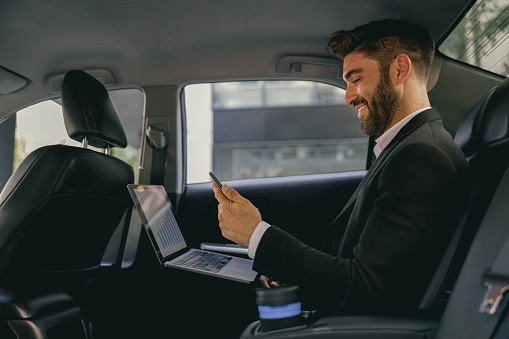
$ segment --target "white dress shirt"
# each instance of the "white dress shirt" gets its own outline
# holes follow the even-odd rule
[[[414,117],[418,114],[432,107],[427,107],[416,111],[409,115],[404,118],[396,124],[375,140],[376,144],[373,150],[377,159],[381,152],[385,149],[404,126]],[[258,224],[249,241],[248,252],[248,256],[252,259],[254,259],[257,248],[262,237],[265,232],[271,225],[263,221]]]

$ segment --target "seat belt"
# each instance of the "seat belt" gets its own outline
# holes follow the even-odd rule
[[[487,270],[482,279],[483,283],[487,290],[483,301],[479,309],[479,313],[485,313],[489,315],[497,314],[501,301],[503,300],[505,292],[509,291],[509,236],[505,242],[495,262],[491,268]],[[501,314],[500,310],[498,314]]]
[[[465,324],[468,328],[468,334],[469,338],[484,339],[494,338],[494,334],[497,332],[503,319],[507,312],[507,307],[509,296],[507,292],[509,289],[509,236],[507,236],[491,267],[487,268],[481,277],[481,282],[485,287],[485,295],[478,309],[472,311],[481,313],[482,317],[473,317],[469,323]],[[489,221],[494,217],[499,221],[506,219],[507,220],[509,216],[507,212],[507,202],[509,202],[509,167],[500,182],[483,222]],[[501,337],[497,334],[496,338],[507,338],[507,333],[500,332]],[[486,218],[489,212],[491,218]],[[491,236],[497,236],[496,234]]]
[[[146,134],[149,144],[152,148],[153,152],[152,154],[151,173],[151,184],[163,185],[164,181],[164,174],[166,159],[166,154],[168,141],[168,137],[166,132],[162,129],[156,126],[148,125],[146,132]]]
[[[489,339],[497,331],[501,321],[507,313],[507,304],[508,304],[506,292],[509,291],[509,237],[507,237],[504,244],[497,257],[492,267],[486,271],[482,278],[482,282],[486,288],[486,293],[478,311],[485,314],[490,317],[496,317],[489,322],[489,326],[484,326],[485,336],[479,337]],[[504,331],[499,331],[495,338],[507,338],[508,333]]]

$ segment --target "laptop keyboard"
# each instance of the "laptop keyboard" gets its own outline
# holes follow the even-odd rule
[[[205,271],[212,272],[216,273],[226,265],[232,258],[232,257],[214,253],[194,251],[185,255],[172,263],[183,267],[189,267]]]

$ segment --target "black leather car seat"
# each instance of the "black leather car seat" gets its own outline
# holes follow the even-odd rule
[[[57,145],[42,147],[29,154],[10,178],[0,195],[0,286],[28,284],[58,273],[61,278],[67,274],[87,275],[99,269],[104,252],[112,234],[133,205],[125,186],[134,180],[133,170],[129,165],[115,157],[86,148],[87,144],[92,146],[109,150],[113,147],[127,147],[127,139],[115,107],[103,85],[93,77],[82,71],[72,70],[65,75],[62,86],[62,103],[65,126],[70,137],[82,143],[84,147]]]
[[[509,229],[507,221],[509,217],[509,107],[509,79],[505,79],[503,83],[489,93],[478,104],[480,108],[477,114],[472,115],[471,134],[476,137],[461,145],[471,152],[478,152],[477,158],[471,161],[475,171],[479,167],[480,178],[478,199],[472,204],[473,214],[479,207],[483,208],[481,219],[474,235],[454,284],[451,296],[436,335],[435,339],[460,338],[471,339],[508,338],[507,295],[503,290],[491,289],[496,285],[503,286],[508,284],[509,279],[506,243],[509,239]],[[502,272],[493,272],[500,258],[505,260]],[[494,301],[498,297],[502,298],[500,303]],[[499,326],[505,322],[505,326]]]
[[[509,80],[506,80],[490,91],[468,111],[458,127],[455,137],[455,141],[461,148],[467,158],[469,166],[462,181],[463,185],[461,189],[465,200],[461,202],[461,214],[456,228],[448,248],[444,255],[436,273],[421,303],[421,308],[426,309],[435,308],[440,311],[445,306],[474,237],[503,175],[509,164],[509,157],[505,156],[509,151]]]

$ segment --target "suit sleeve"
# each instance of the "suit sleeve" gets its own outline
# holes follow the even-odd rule
[[[265,275],[288,284],[299,285],[305,298],[311,300],[312,307],[329,308],[363,309],[367,305],[385,305],[392,302],[395,307],[399,304],[417,303],[425,288],[447,241],[449,232],[441,228],[441,216],[457,177],[455,165],[441,149],[432,144],[415,142],[407,145],[394,154],[381,169],[377,182],[367,183],[370,187],[357,197],[345,236],[357,238],[350,252],[351,257],[342,257],[324,253],[308,246],[279,228],[271,227],[263,235],[255,256],[254,269]],[[361,220],[360,236],[354,231],[359,225],[349,225]],[[360,202],[364,199],[370,202],[368,206]]]

